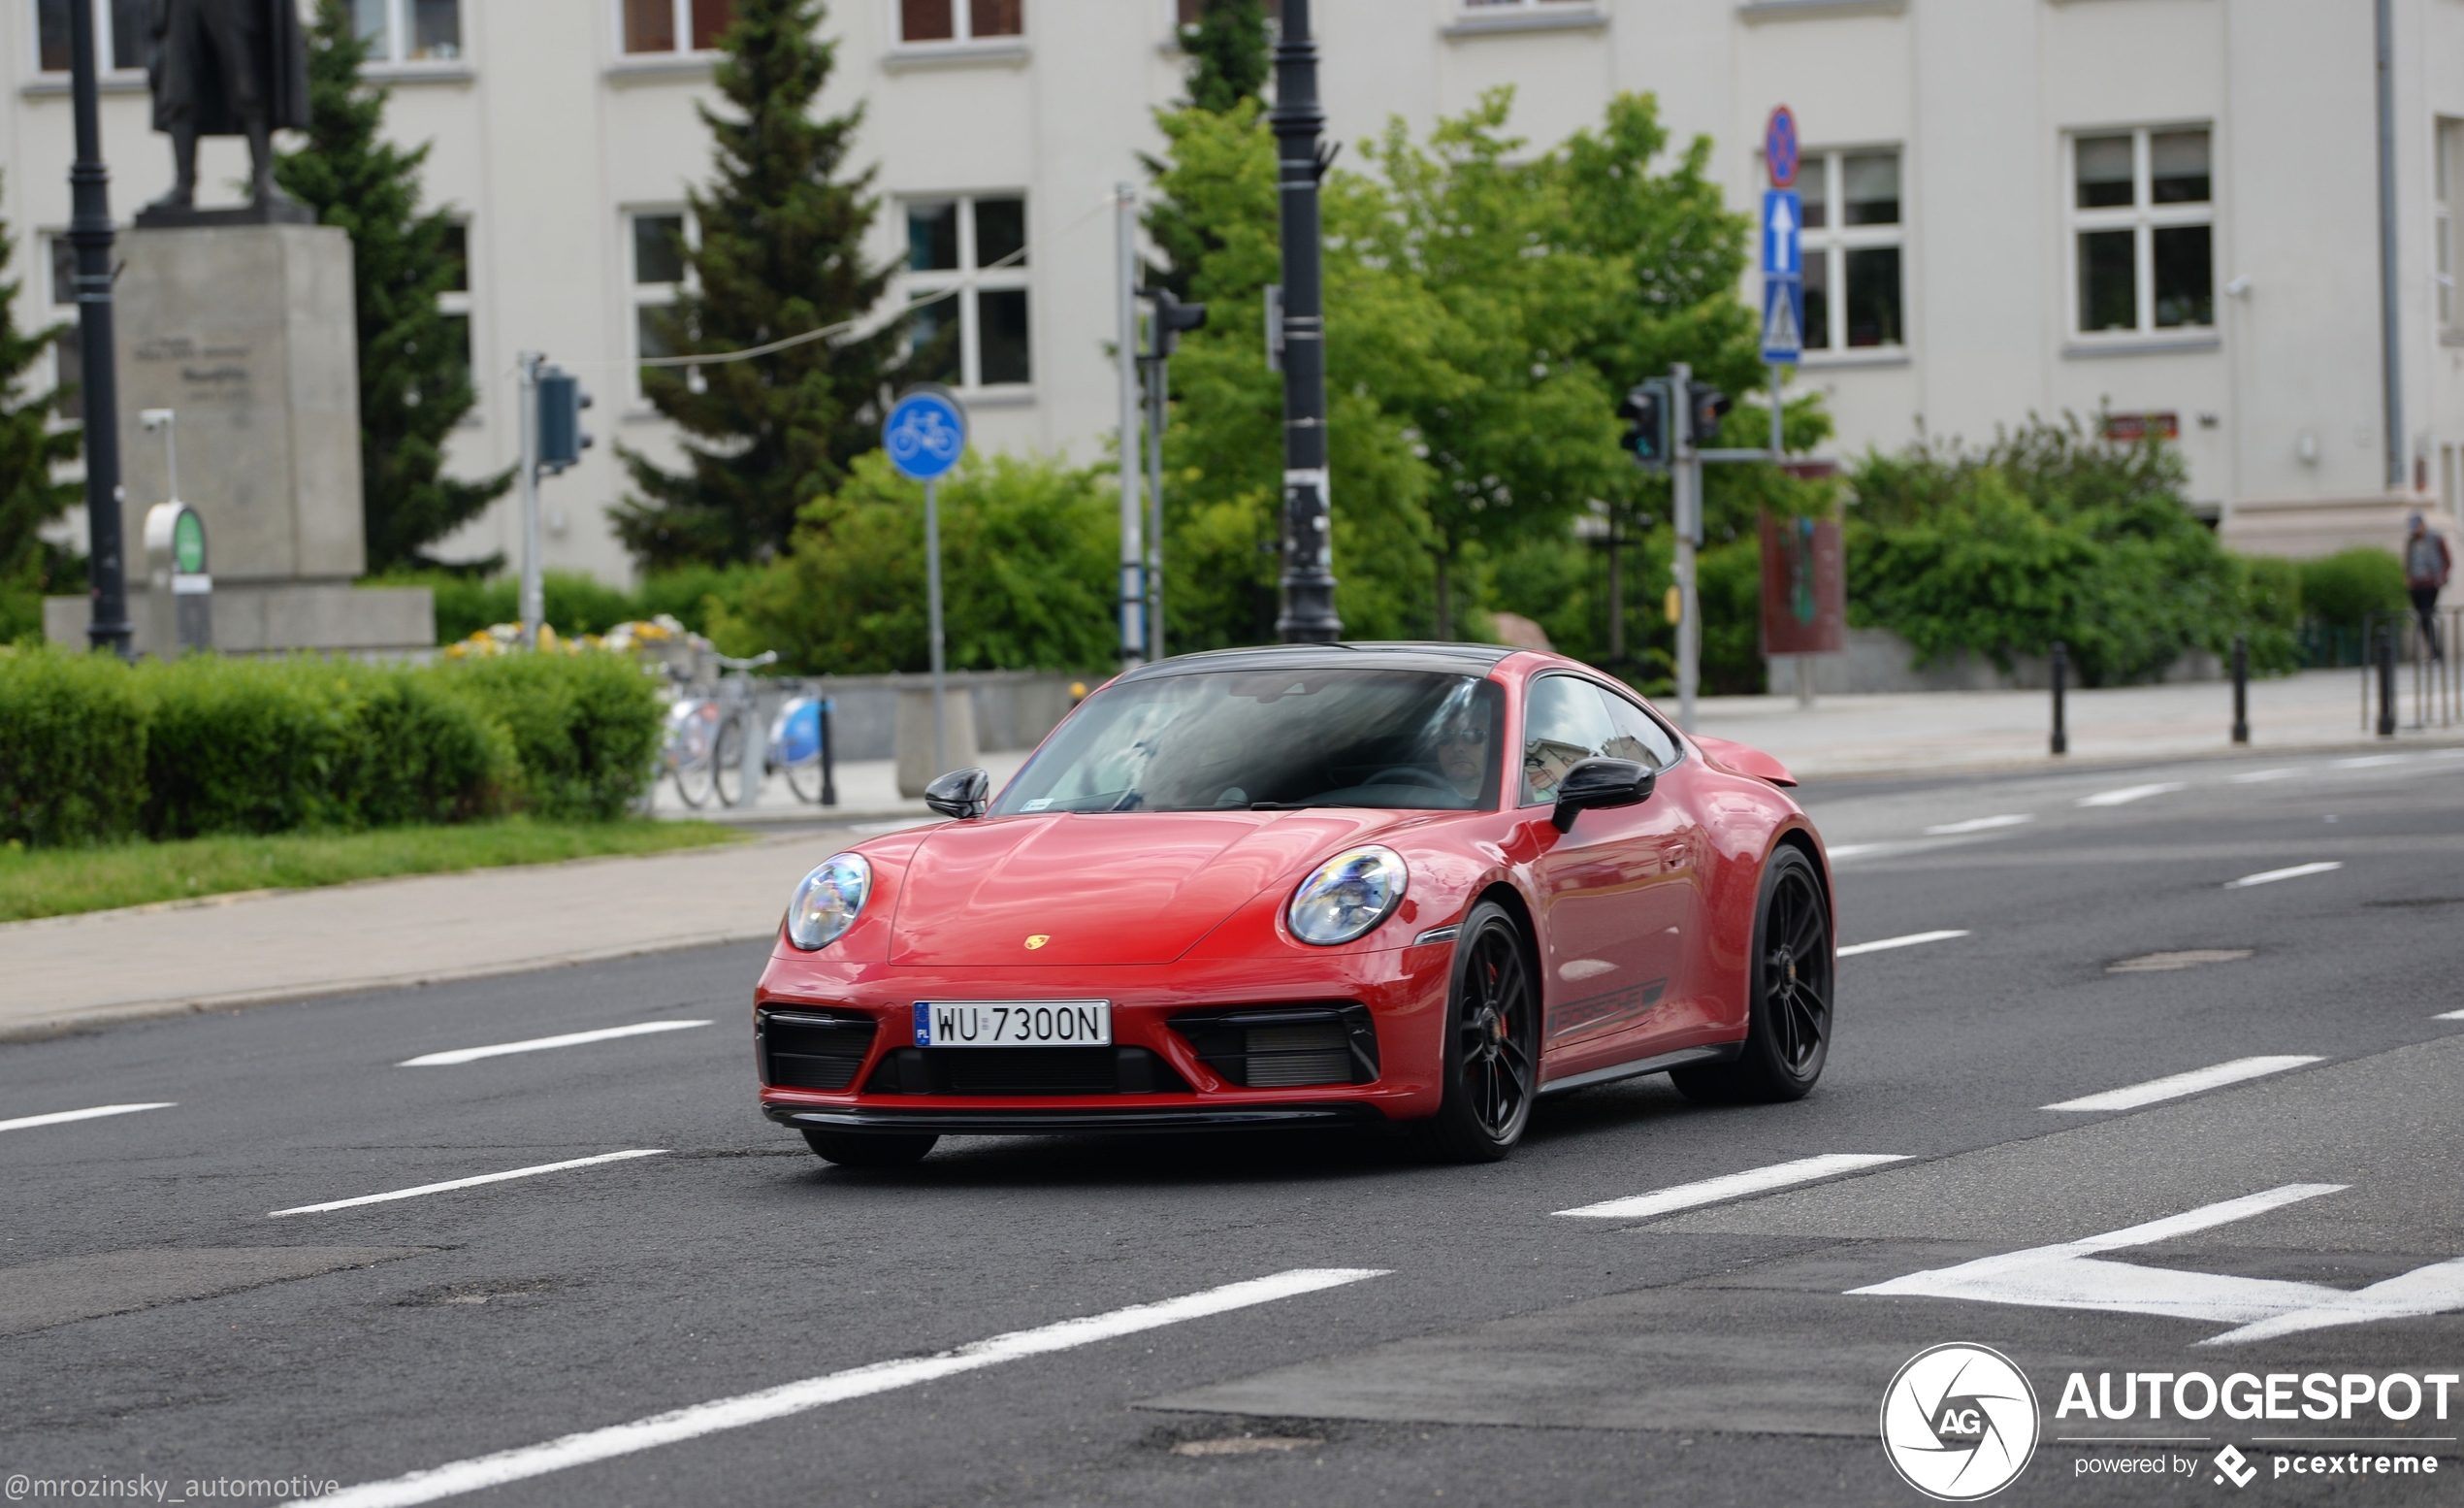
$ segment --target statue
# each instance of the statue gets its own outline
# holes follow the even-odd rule
[[[272,132],[308,125],[306,43],[294,0],[151,0],[149,78],[155,128],[172,136],[176,170],[174,188],[138,214],[139,225],[197,223],[203,220],[311,221],[314,214],[280,192],[273,179]],[[250,208],[243,212],[197,212],[194,205],[198,139],[210,135],[245,135],[250,145],[253,167]]]

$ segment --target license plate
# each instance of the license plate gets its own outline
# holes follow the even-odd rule
[[[1111,1045],[1110,1004],[1106,1000],[939,1001],[914,1003],[914,1042],[918,1047],[979,1047]]]

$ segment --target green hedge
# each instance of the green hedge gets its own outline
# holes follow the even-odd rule
[[[449,822],[523,809],[552,819],[613,818],[647,786],[662,726],[654,683],[630,658],[602,654],[516,656],[422,668],[323,659],[247,660],[204,656],[127,667],[108,658],[46,650],[0,651],[0,838],[34,845]]]

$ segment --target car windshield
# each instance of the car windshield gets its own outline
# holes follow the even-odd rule
[[[1079,707],[1003,793],[991,814],[1271,809],[1334,806],[1415,809],[1482,809],[1496,805],[1503,696],[1497,684],[1467,675],[1386,670],[1303,668],[1281,672],[1202,672],[1134,680],[1107,688]]]

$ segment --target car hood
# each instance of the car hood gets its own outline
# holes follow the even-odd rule
[[[1240,906],[1272,885],[1296,883],[1311,863],[1423,812],[1344,809],[1286,812],[1058,814],[948,823],[931,830],[905,865],[893,922],[892,963],[942,966],[1072,966],[1170,963],[1183,955]]]

